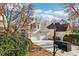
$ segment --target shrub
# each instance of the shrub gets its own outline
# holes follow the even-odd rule
[[[71,34],[70,36],[75,40],[79,41],[79,34]]]
[[[68,36],[66,34],[63,39],[65,41],[69,40],[68,39]]]
[[[19,37],[15,36],[0,36],[0,55],[3,56],[22,56],[26,54],[26,52],[30,50],[32,46],[32,44],[31,40],[25,37],[17,36]]]
[[[70,34],[69,36],[65,35],[67,36],[64,36],[64,41],[69,41],[69,40],[73,43],[77,44],[79,41],[79,34]]]

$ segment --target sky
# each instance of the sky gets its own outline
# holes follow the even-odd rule
[[[60,3],[35,3],[34,5],[33,3],[34,9],[38,9],[47,10],[51,10],[49,9],[54,10],[56,10],[54,11],[59,10],[60,10],[64,9],[64,5]]]
[[[63,3],[33,3],[34,15],[34,17],[38,17],[44,19],[50,20],[55,19],[59,20],[63,19],[67,19],[68,15],[68,14],[64,12],[64,10],[65,8]]]

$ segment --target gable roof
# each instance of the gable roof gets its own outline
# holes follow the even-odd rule
[[[68,23],[66,24],[55,23],[55,25],[53,23],[48,26],[46,27],[49,29],[54,29],[55,26],[56,29],[56,31],[67,31],[68,26],[69,24]]]

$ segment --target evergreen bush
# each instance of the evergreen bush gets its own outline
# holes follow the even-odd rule
[[[27,51],[31,50],[32,45],[32,41],[29,39],[25,37],[19,36],[7,36],[3,35],[5,36],[0,36],[0,56],[24,56],[25,55]]]

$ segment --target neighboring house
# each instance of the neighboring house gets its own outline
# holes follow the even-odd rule
[[[61,38],[63,41],[63,37],[66,35],[67,35],[71,34],[73,29],[72,28],[72,27],[69,23],[65,24],[55,23],[54,25],[53,23],[49,25],[46,27],[50,30],[52,30],[52,33],[51,31],[48,37],[51,38],[54,36],[54,28],[56,28],[56,36]]]
[[[39,21],[41,20],[37,20],[33,18],[28,18],[27,22],[26,22],[22,28],[18,30],[20,34],[24,31],[25,31],[25,35],[29,38],[34,39],[37,37],[37,38],[40,37],[39,40],[40,38],[44,38],[40,36],[45,36],[42,34],[46,34],[43,32],[42,31],[40,35],[40,31],[43,30],[47,29],[46,26],[47,28],[46,24],[47,26],[46,22],[48,21],[43,20]],[[20,23],[23,24],[23,23],[24,22]]]
[[[33,32],[31,36],[31,39],[35,40],[39,40],[48,39],[48,31],[47,26],[49,21],[45,20],[36,20],[35,25],[35,29],[37,30]],[[33,28],[34,30],[34,27]]]
[[[54,33],[54,24],[53,23],[49,25],[48,26],[48,21],[40,20],[42,21],[34,19],[30,18],[29,17],[28,26],[26,23],[22,29],[23,30],[24,29],[26,34],[27,32],[28,34],[27,33],[28,37],[32,39],[33,40],[39,40],[48,39],[46,40],[50,39],[48,38],[53,39]],[[68,35],[68,34],[72,33],[72,26],[68,23],[65,24],[55,23],[56,29],[56,36],[60,37],[62,39],[64,35]],[[27,25],[27,26],[26,27],[26,25]]]

